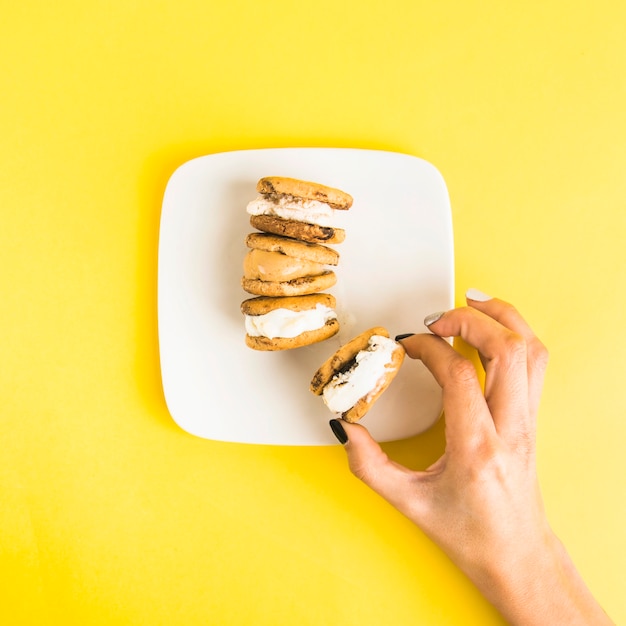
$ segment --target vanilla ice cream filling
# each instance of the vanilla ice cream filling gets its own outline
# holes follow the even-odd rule
[[[245,327],[247,334],[253,337],[263,336],[271,339],[276,338],[293,338],[305,332],[323,328],[327,321],[337,318],[337,314],[333,309],[318,303],[315,308],[301,311],[295,311],[287,309],[279,308],[262,315],[245,315]]]
[[[307,200],[287,195],[262,195],[247,204],[247,211],[251,216],[268,215],[285,219],[315,224],[324,227],[336,227],[338,210],[323,202],[312,200]]]
[[[386,337],[374,334],[369,340],[368,347],[357,354],[353,366],[348,370],[335,375],[323,389],[323,400],[331,412],[340,414],[346,412],[356,404],[360,399],[378,391],[393,360],[393,353],[397,346],[396,342]]]

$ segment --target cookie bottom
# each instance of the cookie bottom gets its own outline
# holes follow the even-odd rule
[[[255,337],[246,334],[245,340],[247,346],[253,349],[261,351],[276,351],[294,349],[320,342],[334,336],[339,330],[339,323],[336,318],[326,322],[325,326],[319,329],[311,331],[307,331],[293,338],[284,338],[278,337],[274,338],[262,337]]]
[[[315,276],[310,276],[297,278],[290,281],[280,282],[261,281],[263,280],[242,278],[242,286],[245,291],[251,294],[262,296],[292,296],[312,294],[323,291],[335,285],[337,281],[336,274],[331,271],[327,271],[322,274]]]
[[[263,215],[254,215],[250,217],[250,224],[255,228],[261,231],[310,243],[327,244],[337,244],[345,241],[345,232],[342,228],[325,227],[303,222],[292,220],[288,220],[273,216]]]

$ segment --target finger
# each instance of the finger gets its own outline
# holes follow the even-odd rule
[[[331,426],[336,436],[344,445],[346,451],[351,472],[368,486],[409,517],[418,514],[419,502],[419,488],[418,481],[414,480],[416,473],[390,459],[375,440],[371,436],[365,427],[359,424],[348,423],[343,420],[331,420]]]
[[[532,415],[536,415],[542,391],[548,360],[548,351],[522,316],[513,305],[470,289],[466,294],[468,305],[486,314],[514,332],[518,333],[525,339],[527,346],[527,355],[529,387],[529,408]]]
[[[448,311],[430,325],[429,329],[434,333],[443,337],[460,336],[466,342],[477,349],[485,366],[485,397],[497,430],[502,434],[534,431],[534,425],[529,416],[529,404],[526,341],[521,335],[507,328],[494,319],[474,308],[463,307]]]
[[[493,433],[493,422],[474,367],[471,362],[459,354],[443,339],[431,334],[415,334],[400,340],[410,358],[421,360],[442,388],[443,410],[446,416],[446,438],[448,446],[465,447],[480,443],[484,437]]]

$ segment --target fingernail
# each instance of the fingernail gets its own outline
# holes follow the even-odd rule
[[[396,342],[414,335],[416,333],[404,333],[406,334],[401,334],[396,336],[395,339]]]
[[[467,290],[465,295],[467,299],[479,302],[485,302],[491,300],[492,296],[486,294],[475,288],[471,288]]]
[[[334,435],[335,435],[339,442],[343,445],[348,442],[348,437],[339,419],[330,419],[329,423]]]
[[[445,313],[445,311],[441,311],[429,315],[424,318],[424,324],[428,327],[430,326],[439,320]]]

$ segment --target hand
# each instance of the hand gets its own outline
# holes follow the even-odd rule
[[[468,306],[428,317],[425,321],[433,334],[414,334],[401,340],[409,357],[421,360],[442,387],[446,442],[445,453],[425,471],[413,471],[390,460],[362,425],[334,421],[333,430],[345,433],[347,454],[351,471],[415,523],[444,550],[512,624],[612,624],[594,600],[547,522],[537,478],[535,462],[535,424],[548,358],[547,351],[514,306],[472,290]],[[453,349],[442,337],[460,337],[477,350],[485,372],[484,393],[474,365]]]

